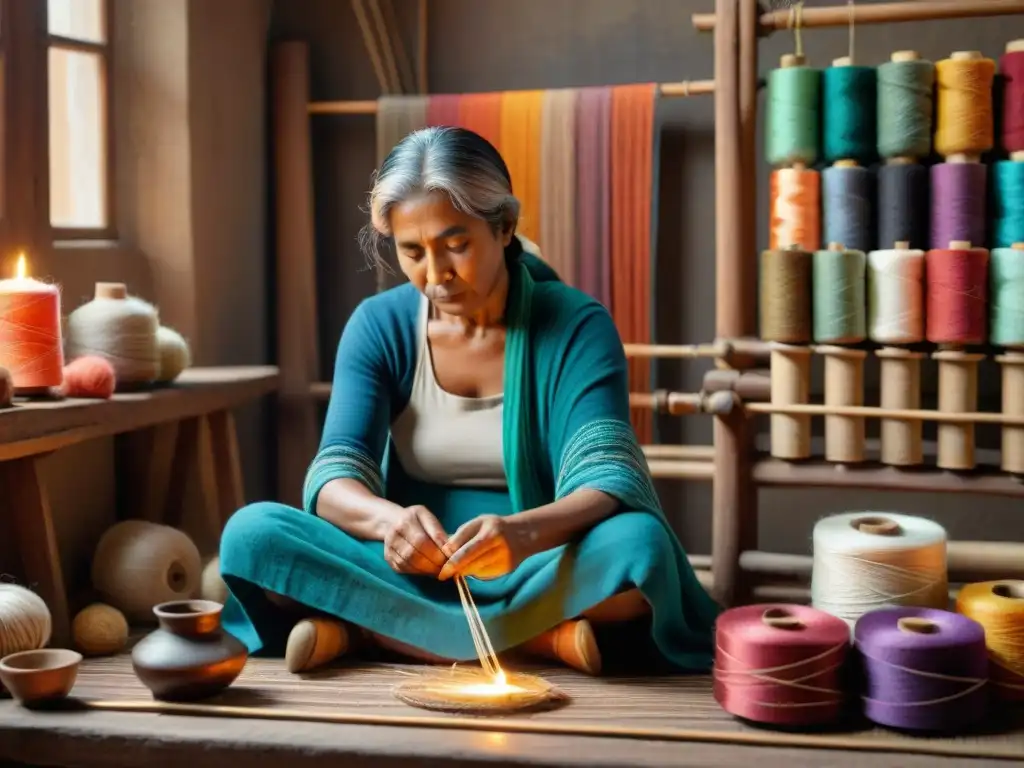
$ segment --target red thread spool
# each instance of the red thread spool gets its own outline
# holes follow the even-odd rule
[[[1024,152],[1024,40],[1016,40],[1006,45],[1006,52],[1000,59],[1000,70],[1003,76],[1003,90],[1001,144],[1008,153]]]
[[[730,714],[755,722],[783,726],[806,726],[832,723],[840,717],[846,702],[842,681],[850,644],[850,627],[841,619],[808,606],[781,604],[761,604],[729,609],[721,614],[716,625],[716,654],[714,672],[714,691],[716,700]]]
[[[927,252],[925,261],[927,290],[926,333],[928,341],[939,344],[981,344],[987,339],[987,305],[989,252],[982,248],[971,248],[969,243],[952,242],[949,249],[934,249]]]

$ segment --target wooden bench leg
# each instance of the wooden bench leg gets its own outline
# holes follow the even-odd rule
[[[12,531],[22,560],[23,575],[27,586],[37,592],[49,607],[52,617],[52,646],[65,646],[70,640],[70,617],[66,590],[48,495],[38,472],[37,456],[0,462],[0,489],[11,516]]]
[[[181,529],[184,519],[186,492],[190,485],[189,481],[194,478],[202,518],[207,528],[205,540],[196,540],[201,552],[216,551],[221,529],[217,505],[217,487],[210,448],[209,427],[205,415],[182,420],[178,427],[178,433],[170,473],[170,480],[163,519],[164,523]]]
[[[179,426],[177,422],[168,422],[116,436],[116,463],[118,519],[139,519],[154,522],[163,522],[172,476],[172,464],[176,448]]]
[[[219,411],[209,415],[210,440],[214,472],[216,477],[217,495],[221,526],[227,522],[228,518],[245,504],[243,477],[242,472],[235,420],[231,411]]]

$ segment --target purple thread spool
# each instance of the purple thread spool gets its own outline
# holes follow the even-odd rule
[[[870,612],[859,618],[854,629],[854,643],[862,659],[865,680],[864,703],[866,718],[878,724],[905,730],[949,732],[970,727],[986,716],[988,700],[988,660],[983,626],[963,615],[933,608],[895,607]]]
[[[982,247],[986,242],[986,219],[987,167],[981,163],[961,162],[948,162],[931,166],[931,248],[947,248],[951,241],[968,241],[975,247]]]

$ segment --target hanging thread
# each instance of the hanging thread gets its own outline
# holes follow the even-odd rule
[[[1011,248],[994,248],[990,253],[990,286],[991,290],[990,341],[993,345],[1013,347],[1024,346],[1024,241]]]
[[[992,199],[991,221],[992,243],[994,248],[1010,247],[1013,243],[1024,241],[1024,160],[1018,161],[998,161],[992,165]]]
[[[989,252],[982,248],[957,247],[962,244],[954,242],[952,248],[930,250],[926,255],[927,304],[926,309],[927,340],[939,344],[981,344],[986,338],[988,272]]]
[[[984,630],[978,622],[953,612],[937,609],[900,607],[872,612],[858,620],[854,632],[854,644],[863,662],[864,682],[864,713],[873,722],[890,727],[917,731],[952,732],[967,729],[987,716],[987,689],[988,663]]]
[[[785,168],[773,171],[770,178],[770,249],[775,250],[793,246],[812,251],[821,247],[820,177],[817,171],[797,168]]]
[[[760,287],[760,335],[764,340],[797,344],[807,343],[811,340],[812,255],[809,251],[793,248],[778,250],[766,250],[761,253]]]
[[[987,167],[980,163],[941,163],[931,167],[931,210],[930,245],[934,248],[946,248],[951,241],[965,241],[975,244],[986,243],[986,222],[985,215]]]
[[[877,172],[877,198],[878,226],[877,245],[881,248],[893,248],[897,242],[905,242],[913,249],[928,249],[930,242],[929,172],[925,166],[906,162],[892,162],[880,167]]]
[[[834,515],[818,521],[813,532],[812,605],[852,624],[864,614],[877,609],[899,605],[943,608],[949,602],[946,563],[946,532],[938,523],[918,517],[892,513],[853,512]]]
[[[936,152],[943,157],[959,154],[978,156],[993,149],[994,141],[992,90],[995,72],[995,62],[976,52],[956,52],[950,58],[936,62],[936,121],[934,144]]]
[[[956,604],[957,611],[979,623],[984,629],[989,658],[989,675],[996,694],[1001,698],[1013,701],[1024,701],[1024,580],[1007,580],[967,584],[959,592]]]
[[[1000,58],[1000,70],[1003,77],[1002,106],[1001,145],[1007,153],[1024,152],[1024,40],[1016,40],[1007,44],[1006,51]]]
[[[834,722],[840,717],[845,701],[842,679],[850,643],[849,629],[843,621],[806,605],[752,605],[729,609],[719,616],[716,625],[716,654],[714,668],[714,696],[728,713],[751,721],[776,725],[805,726]]]
[[[924,276],[925,256],[923,250],[897,249],[871,251],[868,255],[868,335],[874,341],[884,344],[911,344],[924,340]]]
[[[893,52],[890,61],[877,66],[877,152],[882,158],[905,157],[918,159],[927,157],[931,150],[933,103],[933,89],[935,77],[935,68],[932,62],[918,59],[918,53],[911,51]]]
[[[847,344],[862,341],[866,335],[865,279],[866,255],[862,251],[845,249],[836,244],[830,244],[829,249],[817,251],[814,255],[813,268],[813,333],[815,342],[830,344]]]
[[[788,56],[783,58],[781,67],[768,73],[766,116],[766,156],[769,163],[775,166],[795,164],[813,165],[820,155],[820,120],[821,70],[803,65],[803,57]]]
[[[822,176],[822,201],[823,241],[828,242],[840,242],[849,248],[866,252],[874,247],[873,238],[875,229],[872,199],[875,185],[871,170],[854,165],[851,161],[840,161],[834,165],[824,170]]]
[[[876,73],[873,67],[851,65],[849,58],[836,59],[822,74],[822,145],[824,160],[829,163],[841,160],[853,160],[866,164],[871,162],[876,156]]]

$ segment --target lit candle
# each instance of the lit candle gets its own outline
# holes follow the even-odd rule
[[[62,384],[64,362],[61,335],[60,292],[58,286],[47,284],[29,277],[26,258],[23,253],[18,257],[15,277],[0,281],[0,366],[10,371],[16,394],[31,394]]]

